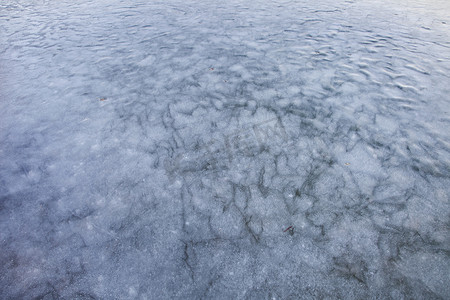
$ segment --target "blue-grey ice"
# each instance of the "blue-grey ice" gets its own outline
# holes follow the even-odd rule
[[[0,299],[450,299],[450,2],[445,0],[300,0],[158,1],[106,0],[1,0],[0,9]]]

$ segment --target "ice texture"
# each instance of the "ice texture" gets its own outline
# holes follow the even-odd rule
[[[280,0],[179,1],[83,0],[2,0],[0,4],[0,299],[450,299],[450,2],[443,0],[345,0],[284,1]]]

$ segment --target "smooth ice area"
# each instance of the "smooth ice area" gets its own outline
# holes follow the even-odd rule
[[[278,0],[178,1],[1,0],[0,5],[0,299],[438,299],[450,299],[450,1],[430,0],[346,0],[282,1]]]

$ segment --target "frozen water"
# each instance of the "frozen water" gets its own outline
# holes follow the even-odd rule
[[[187,298],[256,299],[332,299],[448,299],[450,295],[450,203],[450,3],[444,0],[252,1],[127,1],[8,0],[0,2],[0,299],[183,299]]]

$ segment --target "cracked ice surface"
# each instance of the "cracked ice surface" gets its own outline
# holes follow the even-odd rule
[[[444,299],[450,297],[449,274],[450,114],[450,4],[445,1],[316,1],[117,1],[1,1],[0,5],[0,298],[89,299],[249,298]]]

